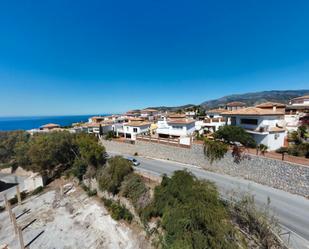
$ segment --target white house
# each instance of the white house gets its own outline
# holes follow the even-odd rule
[[[301,124],[300,120],[306,118],[309,112],[309,95],[308,95],[296,98],[290,100],[289,104],[286,108],[286,113],[285,118],[287,126],[287,130],[290,131],[296,131]]]
[[[246,104],[242,102],[236,101],[232,102],[230,102],[226,104],[226,109],[230,111],[237,110],[241,109],[246,107]]]
[[[226,119],[220,114],[226,111],[225,109],[214,109],[206,111],[206,116],[204,120],[196,121],[196,130],[200,130],[200,134],[202,134],[203,130],[206,129],[210,131],[216,131],[219,127],[225,125],[226,123]]]
[[[148,134],[150,130],[151,123],[143,121],[130,121],[132,122],[124,123],[120,128],[119,126],[116,130],[116,135],[118,136],[122,136],[125,138],[133,140],[136,140],[136,136],[140,134]]]
[[[150,121],[156,120],[159,114],[159,111],[155,109],[152,109],[149,108],[141,110],[140,114],[142,115],[139,115],[143,118],[144,118]]]
[[[285,127],[284,114],[283,112],[253,107],[244,108],[232,111],[223,112],[221,115],[230,119],[231,125],[239,126],[245,129],[248,133],[252,135],[257,144],[263,144],[267,146],[269,150],[275,150],[283,146],[286,133]]]
[[[174,119],[176,118],[167,119],[164,117],[163,119],[158,121],[157,125],[157,129],[156,131],[159,137],[182,137],[189,136],[193,134],[195,130],[195,120],[191,119],[184,119],[186,118],[180,119]]]
[[[102,133],[105,134],[110,131],[113,131],[113,124],[97,123],[89,123],[85,126],[88,128],[88,133],[93,134],[99,135],[100,131],[100,127],[101,125]]]

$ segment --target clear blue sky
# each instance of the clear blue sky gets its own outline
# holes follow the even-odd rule
[[[119,112],[134,108],[162,105],[170,106],[191,103],[198,104],[202,101],[219,97],[227,94],[278,89],[309,89],[309,1],[273,0],[207,0],[197,1],[139,0],[100,0],[96,1],[68,0],[21,1],[7,0],[0,3],[0,116],[9,115],[47,115],[101,113]]]

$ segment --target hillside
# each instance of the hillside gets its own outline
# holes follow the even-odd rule
[[[251,106],[262,103],[263,102],[269,101],[283,103],[288,103],[290,99],[301,96],[309,94],[309,90],[287,90],[283,91],[269,91],[257,92],[241,94],[228,95],[221,98],[212,100],[206,101],[200,104],[204,107],[204,108],[209,109],[224,105],[229,102],[236,101],[240,101],[245,103],[249,106]]]
[[[245,102],[248,106],[252,106],[264,102],[269,101],[283,103],[288,103],[290,99],[309,94],[309,90],[283,90],[285,91],[271,90],[273,91],[268,91],[256,92],[240,94],[227,95],[218,99],[208,100],[200,104],[203,108],[208,109],[217,108],[215,107],[223,106],[229,102],[238,101]],[[166,110],[171,111],[183,110],[194,106],[196,106],[192,104],[187,105],[172,107],[161,106],[159,107],[150,107],[161,110],[166,111]]]

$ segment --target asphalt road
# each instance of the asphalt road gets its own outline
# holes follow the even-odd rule
[[[138,170],[145,171],[151,174],[158,175],[166,174],[168,175],[172,175],[174,171],[179,170],[186,169],[201,179],[206,179],[215,182],[221,195],[225,198],[229,198],[231,196],[246,194],[250,194],[254,196],[257,207],[265,207],[265,206],[270,198],[270,209],[278,220],[282,228],[282,233],[281,238],[288,242],[289,235],[283,233],[290,232],[290,237],[289,244],[292,248],[299,249],[309,249],[309,200],[303,197],[289,193],[240,178],[215,173],[204,170],[192,165],[187,165],[175,162],[163,160],[140,157],[136,157],[141,164],[137,167]],[[119,154],[114,152],[112,154]]]

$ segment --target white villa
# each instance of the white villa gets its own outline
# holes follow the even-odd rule
[[[223,112],[222,115],[223,116],[230,119],[231,125],[239,126],[245,129],[255,140],[257,144],[263,144],[267,146],[269,150],[275,150],[283,146],[284,146],[284,142],[286,133],[285,128],[284,113],[279,111],[259,108],[255,107],[249,107],[231,111]]]
[[[307,96],[298,97],[293,99],[291,99],[289,104],[286,108],[286,113],[285,118],[288,132],[289,131],[296,131],[300,124],[300,120],[303,118],[307,118],[304,116],[308,115],[309,111],[309,95],[305,95]]]
[[[238,110],[246,107],[246,104],[242,102],[236,101],[232,102],[230,102],[226,104],[226,109],[229,111]]]
[[[175,116],[171,116],[168,120],[165,116],[162,120],[159,120],[157,124],[157,129],[156,131],[159,137],[166,137],[164,138],[171,137],[186,137],[190,136],[194,133],[195,129],[195,120],[191,119],[182,118],[176,119],[178,118],[172,118]]]
[[[134,140],[136,140],[136,136],[140,134],[147,134],[151,131],[150,130],[151,123],[143,121],[131,121],[127,123],[124,123],[121,127],[117,127],[116,131],[116,135],[119,136],[121,136],[127,139]]]
[[[214,109],[206,111],[206,117],[203,121],[203,122],[202,126],[213,132],[215,132],[220,126],[224,126],[226,124],[226,120],[222,115],[223,112],[227,112],[226,111],[225,109]]]

